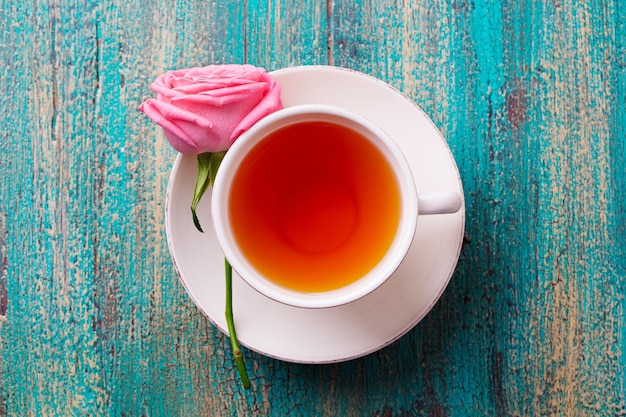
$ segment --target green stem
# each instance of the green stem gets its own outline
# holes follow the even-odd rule
[[[230,340],[232,350],[236,366],[245,389],[249,389],[251,385],[248,377],[243,358],[236,334],[233,315],[232,300],[232,267],[229,262],[225,259],[226,292],[226,305],[225,312]]]
[[[196,214],[196,209],[202,197],[210,185],[213,186],[215,181],[218,170],[226,152],[206,153],[197,155],[198,165],[198,170],[191,207],[192,217],[194,224],[199,231],[203,232]],[[225,258],[226,294],[226,317],[229,335],[235,363],[241,378],[244,388],[250,389],[250,382],[246,370],[242,354],[236,334],[233,315],[232,300],[232,268],[229,262]]]

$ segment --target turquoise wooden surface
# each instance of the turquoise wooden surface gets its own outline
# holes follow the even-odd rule
[[[625,290],[626,264],[626,3],[622,0],[375,0],[132,1],[57,0],[12,2],[0,1],[0,108],[3,118],[0,141],[0,385],[0,416],[108,415],[113,416],[553,416],[617,416],[626,414]],[[159,130],[135,109],[149,95],[149,83],[164,70],[225,62],[254,64],[271,70],[300,64],[329,64],[356,69],[388,81],[420,105],[441,129],[459,165],[467,202],[466,238],[457,271],[439,303],[416,328],[386,349],[351,362],[320,366],[290,364],[245,351],[254,387],[244,392],[236,379],[225,338],[197,310],[178,281],[167,251],[163,207],[168,174],[175,156]]]

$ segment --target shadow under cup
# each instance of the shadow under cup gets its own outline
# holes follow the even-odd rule
[[[394,272],[408,250],[415,229],[417,214],[417,197],[410,170],[400,151],[389,137],[375,125],[359,116],[329,106],[298,106],[282,110],[264,118],[239,138],[227,153],[220,168],[214,188],[212,213],[217,236],[228,260],[241,277],[261,293],[280,302],[296,306],[315,308],[341,305],[357,299],[372,291]]]

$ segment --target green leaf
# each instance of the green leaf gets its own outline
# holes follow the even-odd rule
[[[197,156],[198,164],[198,172],[194,189],[194,193],[191,205],[192,218],[195,226],[201,233],[203,231],[196,213],[197,207],[201,199],[209,186],[214,184],[219,167],[227,151],[213,153],[209,152],[200,154]]]
[[[226,154],[226,151],[220,152],[212,153],[210,157],[210,183],[212,187],[214,185],[218,170]]]
[[[198,218],[196,212],[197,207],[202,197],[208,188],[211,182],[211,171],[212,153],[205,153],[197,155],[198,167],[198,172],[194,189],[194,193],[191,205],[192,218],[195,226],[200,232],[203,232]],[[216,167],[215,172],[218,171]]]

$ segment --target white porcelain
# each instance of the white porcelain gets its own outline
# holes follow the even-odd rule
[[[426,209],[420,211],[413,175],[404,156],[394,141],[377,125],[353,112],[338,107],[318,104],[306,104],[289,107],[274,113],[261,120],[237,139],[222,161],[212,193],[212,207],[213,225],[219,244],[236,272],[250,285],[261,293],[277,301],[297,307],[308,308],[323,308],[334,307],[352,302],[372,292],[394,273],[406,254],[413,239],[419,211],[435,214],[446,212],[454,212],[460,208],[460,196],[455,192],[445,193],[443,192],[420,196]],[[258,271],[246,257],[236,242],[232,228],[229,204],[233,180],[247,155],[274,132],[294,124],[311,121],[324,122],[344,126],[359,133],[362,138],[370,142],[384,155],[393,171],[399,187],[401,203],[398,228],[394,239],[388,251],[378,264],[364,276],[351,284],[331,291],[315,292],[306,292],[296,291],[277,284]]]
[[[291,306],[268,298],[251,287],[236,272],[233,277],[235,322],[240,342],[251,349],[268,356],[292,362],[307,363],[328,363],[348,360],[368,354],[390,344],[415,326],[431,309],[441,295],[453,273],[461,248],[465,217],[462,187],[457,167],[445,141],[427,116],[410,100],[384,82],[357,72],[333,67],[310,66],[284,69],[271,73],[282,88],[282,99],[285,107],[309,104],[329,105],[345,109],[371,121],[385,131],[395,142],[404,155],[412,173],[415,186],[421,195],[434,196],[439,192],[454,192],[461,201],[461,209],[451,214],[439,214],[420,217],[408,252],[393,274],[372,292],[353,302],[330,308],[310,309]],[[197,170],[196,157],[179,154],[172,169],[166,200],[166,229],[170,251],[182,283],[200,310],[219,328],[226,333],[225,306],[224,257],[211,221],[211,196],[208,192],[199,205],[198,212],[205,234],[197,232],[191,220],[189,209]],[[428,211],[429,198],[419,200],[420,210]],[[449,203],[452,208],[459,202],[452,197]]]

